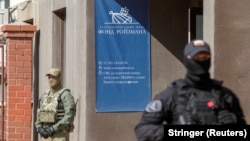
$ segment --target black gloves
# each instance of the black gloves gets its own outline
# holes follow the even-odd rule
[[[38,130],[37,131],[42,137],[47,138],[48,136],[47,137],[46,132],[44,128],[40,127],[36,129]]]
[[[51,136],[55,133],[55,131],[52,126],[47,128],[43,128],[41,127],[37,128],[37,132],[44,138],[47,138]]]
[[[52,126],[50,127],[45,129],[46,135],[48,136],[52,136],[55,132],[55,131]]]
[[[224,124],[222,125],[229,124],[236,124],[237,122],[237,120],[235,114],[234,114],[231,112],[227,110],[222,110],[218,112],[218,119],[219,123]]]

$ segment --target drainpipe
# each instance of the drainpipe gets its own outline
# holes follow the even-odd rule
[[[1,63],[2,69],[2,75],[1,79],[2,89],[1,94],[2,92],[1,107],[1,111],[2,109],[1,113],[2,117],[1,124],[1,129],[2,127],[1,131],[2,131],[1,141],[4,141],[4,118],[5,114],[4,116],[5,105],[4,98],[5,100],[4,94],[5,96],[5,64],[4,59],[5,61],[4,52],[5,51],[4,48],[5,44],[6,44],[4,40],[2,35],[0,35],[0,47],[2,52],[1,56],[2,54],[2,65]]]

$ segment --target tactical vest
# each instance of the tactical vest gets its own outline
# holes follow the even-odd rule
[[[214,80],[213,81],[213,86],[210,91],[205,91],[189,87],[188,86],[184,81],[177,81],[174,85],[178,86],[177,87],[177,96],[176,101],[177,101],[175,109],[173,115],[174,115],[173,124],[182,125],[215,125],[219,124],[217,116],[219,110],[226,108],[224,100],[221,91],[221,82]]]
[[[40,106],[40,107],[37,112],[37,118],[39,122],[48,123],[54,123],[63,118],[65,114],[64,108],[63,105],[61,98],[61,94],[66,90],[69,91],[69,89],[65,89],[65,88],[59,91],[54,94],[49,94],[52,93],[48,90],[44,95],[43,101]]]

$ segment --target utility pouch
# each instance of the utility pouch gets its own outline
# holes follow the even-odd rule
[[[56,122],[57,114],[54,112],[42,111],[38,110],[37,118],[39,122],[51,123],[55,123]]]

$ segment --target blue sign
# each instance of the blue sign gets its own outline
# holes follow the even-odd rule
[[[150,52],[149,14],[149,0],[95,0],[95,29],[96,61],[96,112],[116,112],[143,111],[145,107],[151,98]]]

